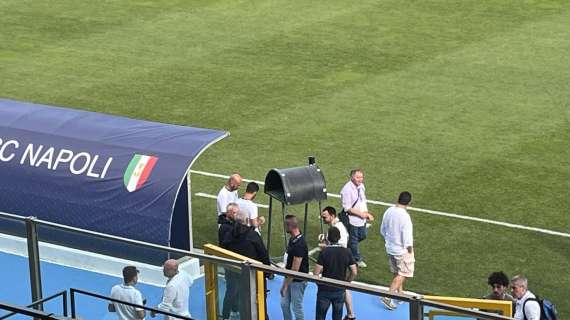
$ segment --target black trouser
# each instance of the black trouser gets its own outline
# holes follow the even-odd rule
[[[222,315],[222,319],[229,319],[231,311],[239,312],[239,307],[240,293],[239,295],[241,277],[240,273],[231,271],[227,268],[225,271],[226,289],[223,302]]]

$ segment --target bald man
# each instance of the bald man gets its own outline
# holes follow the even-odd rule
[[[228,204],[237,202],[239,198],[237,190],[238,190],[241,184],[242,178],[238,173],[233,173],[229,178],[225,185],[221,188],[217,196],[217,207],[218,221],[218,225],[221,224],[224,219]]]
[[[191,317],[189,310],[189,297],[190,287],[193,281],[185,271],[179,271],[177,261],[173,259],[168,259],[163,266],[163,274],[168,279],[165,286],[162,301],[157,307],[157,309],[187,317]],[[166,315],[163,319],[176,319]],[[155,313],[151,311],[151,317],[155,317]]]

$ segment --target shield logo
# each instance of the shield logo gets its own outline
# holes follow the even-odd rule
[[[135,154],[128,166],[125,172],[124,177],[124,184],[126,188],[129,192],[133,192],[141,188],[148,179],[159,157],[151,156]]]

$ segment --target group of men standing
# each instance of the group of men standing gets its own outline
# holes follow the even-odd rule
[[[284,228],[290,236],[284,259],[286,269],[305,273],[309,273],[309,255],[319,252],[314,271],[314,275],[345,281],[351,281],[355,279],[358,267],[363,268],[367,267],[359,247],[360,243],[367,238],[368,227],[375,217],[368,211],[364,182],[364,174],[362,170],[356,169],[350,172],[350,179],[341,190],[342,209],[339,218],[334,207],[326,207],[321,213],[321,220],[329,226],[328,232],[319,236],[319,246],[309,253],[307,242],[299,227],[299,222],[296,216],[290,214],[285,217]],[[251,252],[251,257],[269,264],[269,258],[260,236],[259,229],[264,220],[258,214],[256,205],[252,201],[260,187],[254,182],[250,182],[247,186],[245,195],[240,199],[237,194],[242,178],[237,174],[233,174],[218,193],[217,202],[220,246],[239,253],[244,252],[243,248],[231,248],[232,241],[236,244],[236,230],[257,230],[257,236],[249,235],[250,241],[256,247],[264,247],[258,253]],[[413,229],[411,220],[406,208],[411,200],[411,193],[401,192],[397,205],[386,211],[381,228],[381,234],[385,238],[390,267],[394,275],[390,290],[395,293],[402,292],[405,279],[412,277],[414,272]],[[342,320],[343,306],[346,305],[347,312],[344,319],[356,319],[350,291],[332,286],[319,284],[316,303],[316,319],[324,319],[328,309],[332,306],[334,320]],[[280,290],[283,319],[304,320],[303,301],[306,282],[299,279],[286,277]],[[226,271],[226,280],[233,283],[228,285],[224,302],[223,318],[227,319],[232,311],[237,310],[235,297],[240,294],[234,287],[235,280],[230,271]],[[381,299],[385,306],[392,311],[398,306],[390,299]]]

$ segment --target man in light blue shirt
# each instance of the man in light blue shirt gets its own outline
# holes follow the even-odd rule
[[[386,250],[389,259],[390,269],[395,276],[390,286],[390,292],[397,293],[403,293],[405,288],[403,288],[406,278],[412,278],[414,274],[414,268],[415,260],[413,248],[413,225],[409,214],[406,209],[412,198],[412,196],[408,191],[400,193],[398,202],[395,206],[388,208],[384,214],[380,230],[381,235],[384,237]],[[383,303],[387,309],[392,310],[396,309],[396,305],[390,298],[382,298]]]

